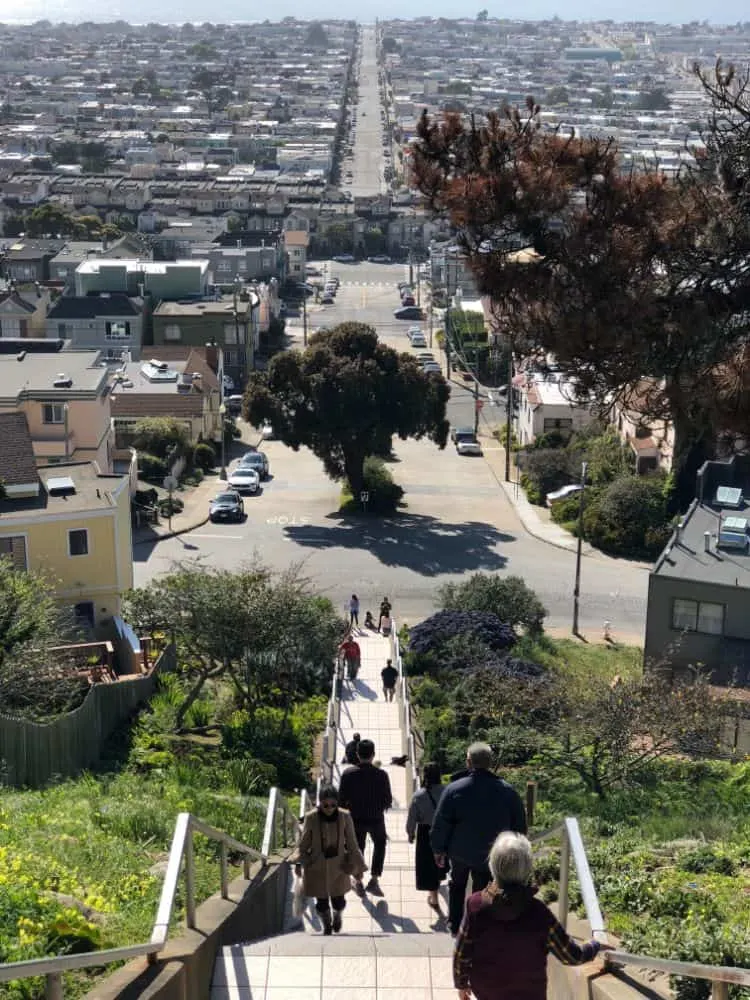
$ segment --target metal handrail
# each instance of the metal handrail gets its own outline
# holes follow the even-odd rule
[[[186,927],[194,929],[196,916],[193,835],[199,833],[220,844],[220,882],[222,898],[227,899],[229,892],[229,875],[228,852],[232,850],[243,855],[243,876],[249,880],[251,860],[259,861],[265,866],[276,842],[276,814],[280,810],[284,819],[283,836],[284,846],[288,846],[286,821],[291,817],[296,838],[297,822],[288,805],[277,789],[273,788],[269,794],[263,849],[259,851],[185,812],[178,814],[173,835],[164,881],[149,942],[97,951],[0,964],[0,983],[45,975],[45,995],[48,1000],[60,1000],[63,996],[62,974],[76,969],[99,967],[144,956],[153,964],[166,945],[180,877],[184,865]]]
[[[590,925],[593,938],[601,943],[607,943],[606,929],[577,819],[569,816],[558,826],[530,836],[531,843],[538,843],[556,836],[561,838],[560,870],[558,904],[558,918],[563,927],[567,929],[569,910],[569,878],[571,856],[577,874],[587,920]],[[750,987],[750,969],[739,967],[714,966],[705,964],[658,958],[653,956],[634,954],[618,950],[603,952],[605,963],[616,966],[633,965],[656,972],[662,972],[677,976],[703,979],[712,982],[712,1000],[727,1000],[729,983]]]
[[[407,783],[407,797],[409,802],[420,785],[419,779],[416,752],[416,745],[411,723],[411,706],[408,685],[401,652],[396,621],[392,620],[391,639],[392,658],[398,670],[400,679],[399,690],[403,714],[403,751],[407,757],[407,765],[411,778],[411,782]]]

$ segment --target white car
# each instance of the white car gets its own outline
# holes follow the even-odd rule
[[[235,384],[232,378],[227,375],[223,375],[223,388],[225,392],[233,392],[235,388]]]
[[[260,487],[260,478],[258,473],[255,469],[247,467],[239,467],[229,474],[227,482],[228,487],[233,489],[240,493],[246,492],[253,493],[257,493]]]
[[[482,449],[480,444],[473,432],[461,430],[455,433],[455,447],[459,455],[469,455],[482,456]]]
[[[261,430],[261,434],[262,440],[272,440],[274,437],[273,426],[267,422],[263,424]]]

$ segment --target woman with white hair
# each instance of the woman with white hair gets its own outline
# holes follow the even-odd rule
[[[566,965],[578,965],[592,960],[600,950],[608,950],[612,947],[593,940],[581,946],[571,938],[546,905],[535,897],[535,890],[530,884],[532,869],[531,845],[527,838],[516,833],[504,832],[497,837],[490,851],[489,864],[492,880],[486,889],[469,896],[455,946],[453,962],[454,981],[460,1000],[469,1000],[473,993],[477,1000],[547,1000],[547,957],[550,952]]]

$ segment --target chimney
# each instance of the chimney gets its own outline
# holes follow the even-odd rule
[[[710,551],[711,533],[708,531],[704,531],[704,551],[708,553]]]
[[[218,370],[218,365],[219,359],[217,346],[215,342],[210,342],[205,345],[206,362],[215,374]]]

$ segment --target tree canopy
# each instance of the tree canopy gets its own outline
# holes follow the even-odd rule
[[[523,356],[552,356],[572,379],[578,395],[606,411],[618,403],[650,420],[667,419],[674,423],[676,484],[683,499],[692,498],[696,466],[715,453],[721,433],[747,424],[750,411],[750,354],[744,346],[750,324],[749,219],[736,190],[710,170],[695,170],[673,181],[649,170],[625,167],[614,141],[544,132],[539,126],[539,106],[529,97],[524,113],[514,108],[490,114],[483,123],[448,113],[439,121],[422,114],[413,159],[415,183],[434,211],[447,215],[457,229],[481,293],[490,297],[496,320]],[[750,104],[743,139],[732,144],[733,164],[749,162]],[[727,121],[731,115],[731,87],[714,101],[725,100]],[[724,142],[715,157],[724,164],[729,143]],[[519,240],[536,253],[518,255]]]
[[[424,373],[411,356],[400,354],[380,342],[374,329],[364,324],[351,321],[313,335],[306,351],[287,351],[273,357],[267,373],[255,373],[248,384],[243,409],[245,418],[257,426],[269,420],[278,439],[296,450],[305,445],[321,460],[329,476],[336,481],[346,477],[355,497],[362,489],[365,457],[382,452],[383,439],[396,435],[402,439],[427,437],[443,449],[446,443],[449,427],[445,412],[450,390],[443,377]]]

